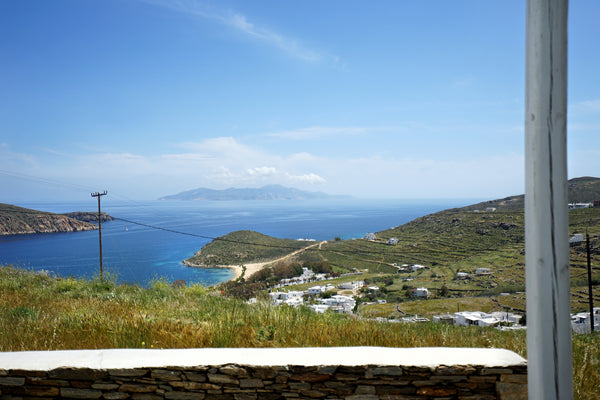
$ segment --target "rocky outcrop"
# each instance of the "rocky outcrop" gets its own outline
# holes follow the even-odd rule
[[[85,231],[98,229],[97,225],[82,221],[77,220],[64,215],[28,209],[5,204],[0,204],[0,235],[28,234],[39,233],[70,232]]]

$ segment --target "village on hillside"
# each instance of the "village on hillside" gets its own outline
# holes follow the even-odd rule
[[[302,275],[292,278],[282,279],[268,294],[270,302],[275,306],[284,305],[294,307],[305,306],[317,313],[331,312],[349,314],[356,313],[360,304],[368,305],[376,303],[385,304],[386,300],[377,300],[373,302],[360,302],[356,300],[368,293],[377,293],[380,289],[377,285],[366,284],[364,280],[353,280],[340,283],[335,286],[324,282],[333,278],[324,273],[317,274],[304,266]],[[473,326],[486,327],[494,327],[503,330],[526,329],[523,315],[506,311],[493,311],[488,313],[481,311],[459,311],[440,315],[434,315],[431,319],[416,315],[403,317],[398,319],[378,317],[374,319],[378,322],[413,323],[432,322],[467,327]],[[576,333],[585,333],[590,331],[590,312],[584,312],[571,315],[572,330]],[[427,300],[433,294],[428,288],[422,287],[412,288],[412,298]],[[399,272],[413,272],[428,268],[419,264],[410,265],[404,264],[398,267]],[[283,290],[285,287],[304,284],[312,282],[322,282],[322,284],[309,287],[305,290]],[[594,307],[594,330],[600,330],[600,307]],[[489,268],[477,268],[475,275],[488,275],[492,273]],[[361,275],[361,272],[347,273],[343,276]],[[465,279],[469,275],[463,272],[457,279]],[[345,294],[333,294],[336,289]],[[254,304],[257,300],[253,298],[249,302]]]

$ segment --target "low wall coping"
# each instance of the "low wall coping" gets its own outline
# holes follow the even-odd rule
[[[307,347],[305,348],[210,348],[188,349],[115,349],[7,352],[0,352],[0,370],[20,369],[24,370],[47,371],[63,367],[71,368],[110,369],[212,366],[232,364],[254,366],[284,366],[288,365],[303,366],[336,365],[352,366],[365,365],[409,366],[435,368],[441,365],[467,365],[489,367],[526,366],[526,360],[514,352],[505,349],[477,348],[426,347],[418,348],[360,347]]]

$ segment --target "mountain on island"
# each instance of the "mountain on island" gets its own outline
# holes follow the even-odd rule
[[[313,192],[290,188],[279,185],[269,185],[259,188],[231,188],[220,190],[201,188],[185,191],[174,195],[170,195],[159,198],[161,200],[221,201],[234,200],[298,200],[319,199],[342,198],[348,196],[334,196],[321,192]]]

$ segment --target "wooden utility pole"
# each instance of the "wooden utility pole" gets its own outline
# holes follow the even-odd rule
[[[593,299],[592,274],[591,265],[590,244],[590,240],[589,235],[586,231],[586,237],[587,259],[588,283],[589,308],[590,314],[590,333],[594,333],[594,324]]]
[[[99,234],[99,244],[100,266],[100,280],[103,281],[103,262],[102,239],[102,235],[101,230],[102,232],[101,209],[101,196],[103,196],[107,194],[107,193],[106,189],[105,191],[101,193],[97,192],[91,194],[92,197],[97,197],[98,201],[98,212]]]
[[[528,389],[528,397],[532,400],[573,400],[573,380],[570,315],[570,282],[568,236],[567,163],[566,141],[567,103],[567,32],[568,0],[527,0],[526,48],[525,149],[525,218],[526,266]]]

